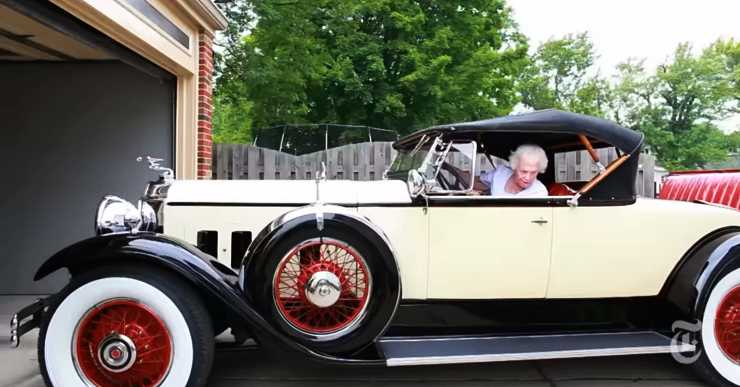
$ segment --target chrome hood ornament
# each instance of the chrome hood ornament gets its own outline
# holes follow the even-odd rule
[[[160,158],[154,158],[147,155],[146,158],[141,156],[136,159],[137,162],[141,162],[145,160],[148,162],[148,169],[155,171],[160,172],[159,179],[155,181],[150,181],[145,190],[144,195],[144,199],[148,201],[161,202],[167,197],[167,192],[169,188],[174,181],[174,173],[173,169],[161,166],[161,163],[165,160]]]
[[[164,181],[168,183],[174,180],[174,171],[170,168],[162,167],[161,163],[165,160],[161,158],[154,158],[148,155],[145,158],[141,156],[137,157],[136,161],[141,162],[145,160],[149,163],[148,168],[155,171],[160,172],[161,175]]]

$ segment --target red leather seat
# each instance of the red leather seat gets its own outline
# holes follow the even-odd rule
[[[577,192],[571,188],[567,185],[562,183],[556,183],[554,182],[548,185],[548,191],[550,196],[571,196]]]

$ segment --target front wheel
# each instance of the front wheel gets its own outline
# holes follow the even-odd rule
[[[208,314],[197,294],[175,276],[158,270],[108,269],[75,277],[50,307],[42,324],[39,339],[39,358],[42,374],[49,386],[129,386],[204,386],[212,364],[214,346],[212,325]]]
[[[704,303],[701,332],[698,338],[702,352],[694,365],[695,370],[706,380],[716,386],[740,386],[740,269],[735,269],[724,276],[715,284]]]

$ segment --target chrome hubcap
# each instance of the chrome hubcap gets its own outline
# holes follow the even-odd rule
[[[102,341],[98,349],[98,357],[102,366],[109,372],[120,373],[130,369],[133,365],[136,359],[136,348],[134,342],[126,336],[114,333]]]
[[[321,271],[313,274],[306,285],[305,293],[308,300],[314,305],[323,308],[334,305],[338,300],[341,293],[341,284],[339,279],[334,273],[326,271]]]

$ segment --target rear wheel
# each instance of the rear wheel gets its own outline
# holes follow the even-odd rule
[[[297,229],[272,249],[258,273],[259,279],[250,281],[260,309],[276,323],[282,330],[310,348],[328,353],[343,354],[355,352],[363,348],[384,331],[393,314],[398,298],[397,273],[379,256],[379,252],[364,238],[329,222],[323,231],[318,231],[314,225]]]
[[[43,376],[48,385],[83,386],[95,385],[100,386],[134,385],[139,386],[204,386],[211,367],[213,355],[213,331],[209,315],[195,292],[175,276],[155,270],[108,269],[89,273],[74,278],[59,296],[57,303],[51,306],[42,324],[39,340],[39,359]]]
[[[702,352],[694,366],[697,372],[706,380],[714,385],[727,386],[740,386],[740,269],[735,269],[724,276],[715,284],[704,304],[701,333],[699,339]]]

